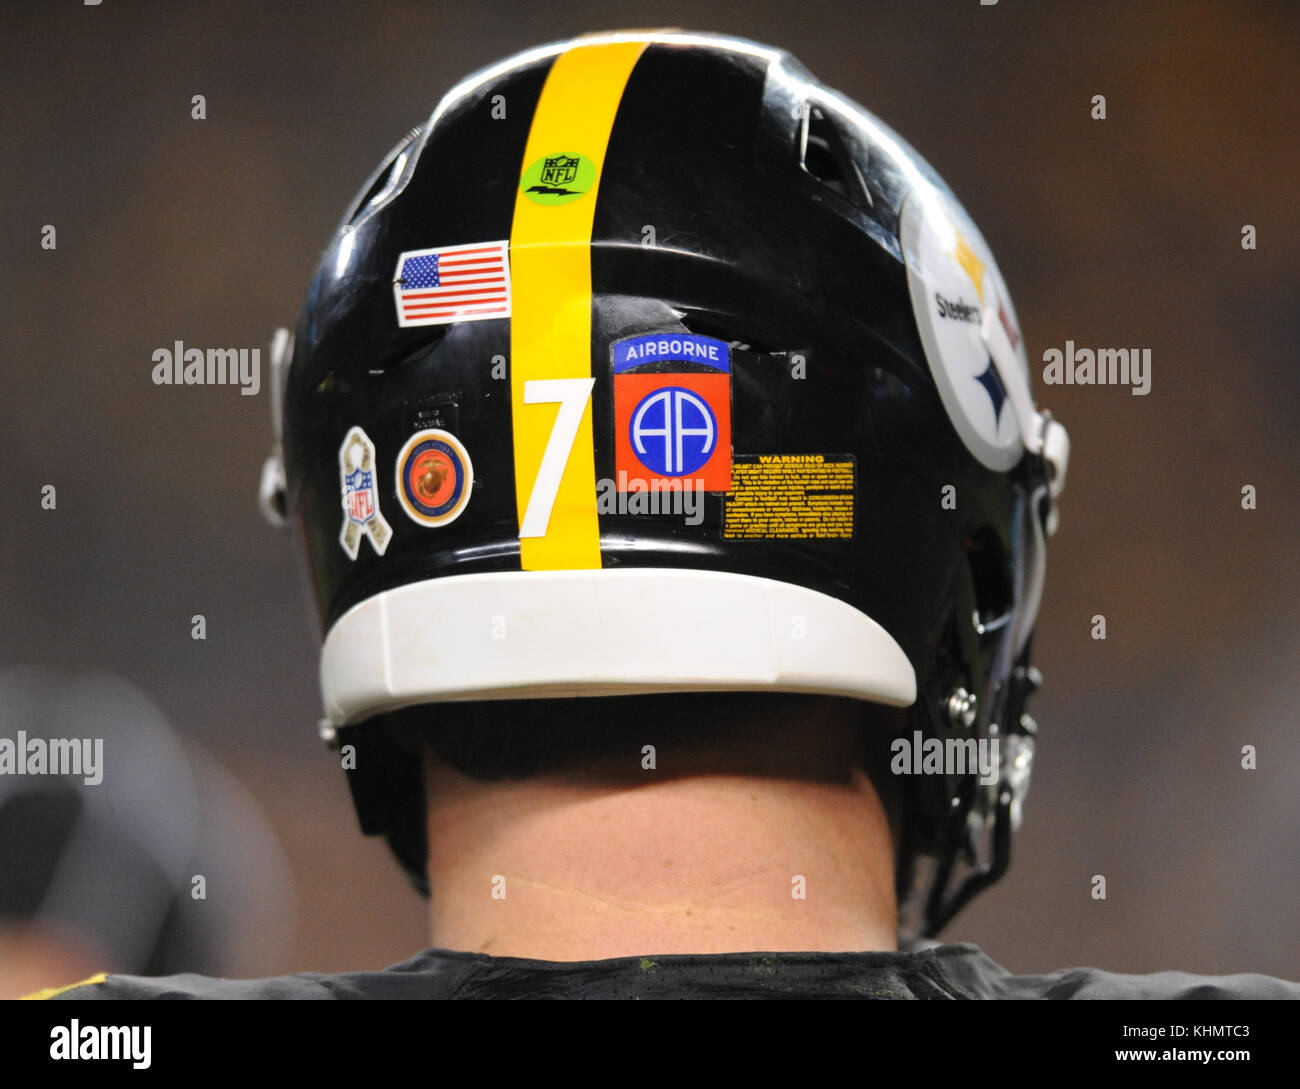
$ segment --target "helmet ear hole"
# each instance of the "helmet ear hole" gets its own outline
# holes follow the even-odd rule
[[[1009,618],[1014,606],[1014,593],[1006,553],[998,536],[990,527],[984,527],[965,538],[964,547],[971,574],[975,597],[975,613],[973,620],[981,635],[988,629],[1001,627]]]

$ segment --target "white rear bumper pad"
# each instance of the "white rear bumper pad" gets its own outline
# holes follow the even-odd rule
[[[323,643],[321,675],[325,711],[335,727],[357,722],[375,713],[426,702],[613,695],[676,691],[765,690],[842,696],[899,706],[911,705],[916,695],[915,671],[897,642],[874,620],[834,597],[780,581],[731,573],[676,569],[607,569],[542,572],[506,572],[443,577],[402,586],[358,603],[334,624]]]

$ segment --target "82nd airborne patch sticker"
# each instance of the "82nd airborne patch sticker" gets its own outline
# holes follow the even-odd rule
[[[654,490],[673,486],[708,492],[728,492],[732,479],[731,406],[731,364],[729,343],[698,334],[672,332],[637,335],[612,344],[615,427],[615,459],[618,478],[632,485],[631,490]]]
[[[375,447],[362,428],[355,426],[348,431],[339,452],[340,477],[344,518],[340,539],[342,548],[352,561],[357,558],[362,536],[368,536],[376,554],[383,555],[391,538],[391,529],[380,511],[376,481]]]

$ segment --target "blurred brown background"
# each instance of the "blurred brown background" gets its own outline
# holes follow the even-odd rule
[[[975,941],[1016,972],[1085,964],[1120,970],[1260,971],[1300,979],[1296,660],[1300,652],[1295,363],[1300,7],[1288,4],[1086,4],[687,2],[144,4],[8,6],[0,57],[3,402],[6,532],[0,587],[0,663],[112,670],[150,696],[180,736],[201,745],[261,803],[290,865],[294,900],[240,909],[293,914],[292,931],[255,955],[236,942],[221,962],[230,975],[379,967],[426,945],[424,908],[380,843],[357,834],[342,772],[317,739],[316,646],[295,545],[263,524],[254,497],[269,438],[269,397],[223,388],[152,386],[150,353],[159,346],[264,346],[274,325],[293,325],[316,257],[346,205],[381,155],[468,71],[530,45],[597,28],[667,25],[731,32],[788,48],[818,76],[876,112],[932,161],[982,227],[1014,292],[1033,361],[1052,345],[1152,347],[1153,389],[1038,386],[1038,400],[1068,424],[1074,451],[1036,648],[1048,685],[1032,707],[1042,729],[1035,780],[1011,875],[956,921],[943,937]],[[42,484],[58,485],[57,511],[39,509]],[[191,614],[207,615],[207,641],[190,639]],[[207,121],[190,120],[191,95],[207,96]],[[1240,769],[1241,745],[1257,746],[1258,770]],[[1240,509],[1244,483],[1258,487],[1258,511]],[[1108,900],[1090,899],[1094,873],[1107,876]],[[45,223],[58,227],[56,252],[39,247]],[[1090,119],[1092,95],[1106,95],[1108,119]],[[1107,616],[1107,641],[1089,638],[1095,613]],[[1241,249],[1242,225],[1258,228],[1258,250]]]

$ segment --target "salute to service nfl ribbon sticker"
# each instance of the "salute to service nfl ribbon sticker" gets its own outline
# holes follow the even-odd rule
[[[473,476],[468,451],[450,432],[436,429],[426,429],[413,434],[404,445],[397,459],[398,498],[407,515],[419,525],[427,527],[443,526],[453,521],[465,510],[472,490]]]
[[[639,335],[612,344],[612,362],[614,391],[616,468],[622,491],[625,481],[645,481],[642,487],[653,489],[675,479],[681,487],[723,493],[730,488],[732,474],[730,371],[730,348],[726,342],[701,335],[681,333]]]
[[[985,311],[993,307],[1017,356],[1028,389],[1028,363],[1008,290],[979,231],[937,189],[920,184],[906,198],[899,231],[907,270],[910,295],[926,357],[948,416],[965,445],[983,465],[1002,472],[1012,467],[1023,453],[1020,423],[1008,398],[1007,383],[1017,378],[1000,373],[988,350],[981,331]]]
[[[354,426],[348,432],[339,451],[339,461],[344,519],[340,540],[341,545],[352,561],[357,558],[361,537],[368,536],[376,554],[383,555],[391,537],[391,529],[380,511],[376,484],[375,447],[362,428]]]

